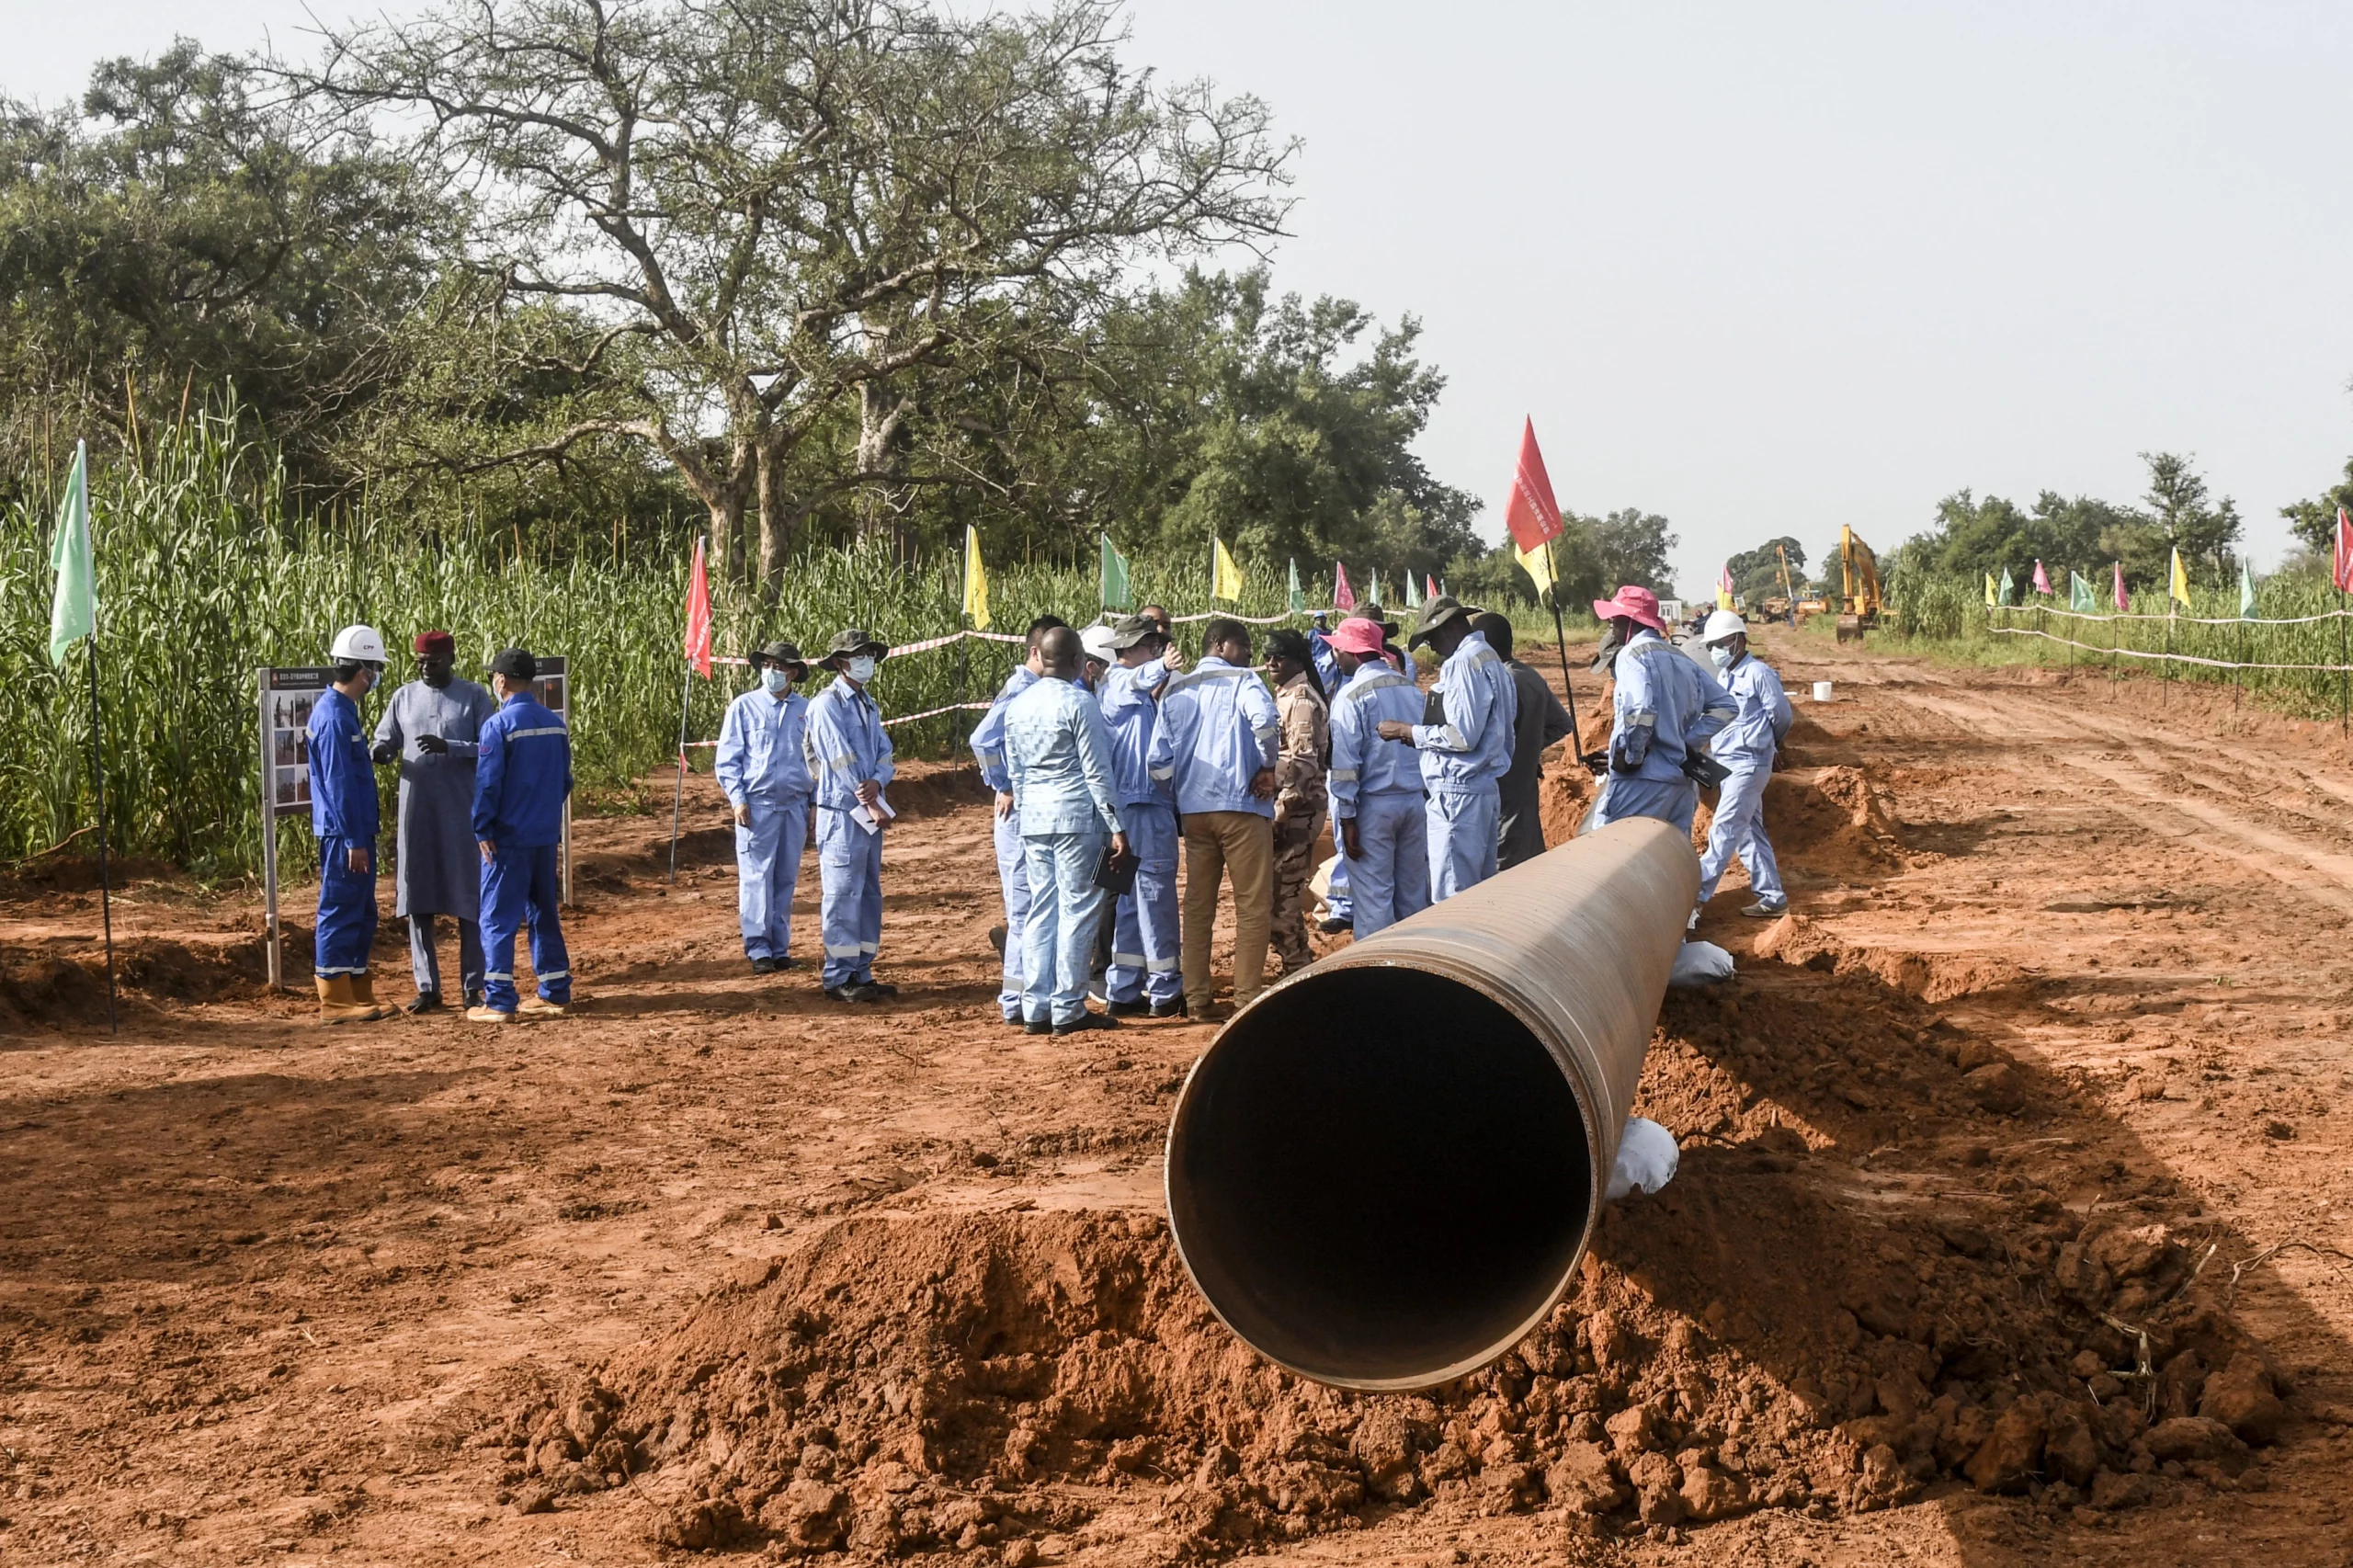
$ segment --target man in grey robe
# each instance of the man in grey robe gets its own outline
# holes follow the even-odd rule
[[[399,786],[396,855],[396,913],[409,921],[412,966],[417,994],[404,1009],[412,1014],[428,1013],[443,1005],[435,938],[436,917],[449,915],[458,923],[463,1005],[478,1002],[484,983],[484,960],[478,923],[481,867],[471,823],[480,726],[498,710],[496,700],[480,685],[454,677],[455,641],[447,631],[427,631],[414,639],[419,676],[392,693],[375,733],[374,760],[380,767],[399,759]]]

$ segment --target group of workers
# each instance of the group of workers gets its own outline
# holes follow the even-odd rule
[[[995,791],[994,835],[1005,915],[999,1012],[1006,1023],[1039,1035],[1114,1028],[1121,1016],[1215,1017],[1210,953],[1221,885],[1233,894],[1234,1008],[1264,989],[1269,955],[1285,972],[1313,962],[1304,899],[1327,815],[1336,850],[1328,897],[1360,939],[1543,851],[1537,791],[1541,752],[1573,733],[1572,721],[1541,675],[1513,658],[1510,622],[1438,595],[1423,606],[1403,649],[1380,608],[1270,635],[1261,665],[1245,622],[1211,618],[1198,662],[1185,659],[1164,606],[1082,631],[1049,615],[1029,625],[1025,653],[970,738],[983,779]],[[378,633],[353,626],[335,640],[334,680],[310,717],[311,801],[323,861],[316,968],[323,1021],[379,1018],[367,966],[375,917],[376,786],[369,765],[400,764],[397,913],[408,918],[417,1013],[442,1006],[434,925],[456,920],[465,1017],[488,1023],[563,1014],[572,991],[557,907],[556,854],[572,774],[564,722],[535,699],[533,656],[510,648],[492,661],[490,690],[454,677],[455,642],[443,631],[415,638],[418,678],[393,693],[369,746],[357,706],[386,667]],[[893,751],[870,687],[889,647],[870,629],[846,628],[813,664],[834,676],[813,698],[801,694],[813,665],[790,642],[765,642],[748,659],[757,683],[729,704],[713,769],[734,818],[742,941],[755,974],[790,970],[790,910],[813,812],[822,881],[822,993],[837,1003],[874,1003],[898,994],[875,977]],[[1761,817],[1765,786],[1793,715],[1777,676],[1750,652],[1742,618],[1720,609],[1700,632],[1714,675],[1668,640],[1654,594],[1630,585],[1593,608],[1607,628],[1599,666],[1615,676],[1610,737],[1590,826],[1649,816],[1690,832],[1703,778],[1722,789],[1702,861],[1701,906],[1737,856],[1756,896],[1745,915],[1778,916],[1787,903]],[[529,926],[538,996],[517,1000],[512,960],[518,926]],[[1414,676],[1413,651],[1427,644],[1439,665],[1427,694]]]
[[[506,648],[490,662],[490,689],[455,676],[455,640],[448,631],[424,631],[413,641],[418,677],[393,692],[369,742],[358,705],[381,681],[389,660],[380,633],[355,624],[334,640],[329,685],[313,704],[306,731],[313,828],[320,843],[321,878],[314,940],[314,972],[322,1023],[365,1022],[389,1016],[374,996],[369,959],[377,925],[379,804],[374,766],[399,766],[395,914],[408,918],[415,996],[404,1010],[422,1014],[444,1006],[434,927],[443,915],[457,922],[462,1004],[471,1021],[502,1024],[564,1015],[571,996],[569,963],[560,923],[558,853],[572,782],[570,743],[564,722],[535,696],[538,663],[525,648]],[[536,995],[518,998],[513,966],[518,931],[528,926]]]

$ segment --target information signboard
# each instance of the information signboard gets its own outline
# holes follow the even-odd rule
[[[311,810],[307,725],[317,699],[332,684],[333,669],[324,666],[264,667],[257,671],[259,744],[267,932],[267,982],[273,989],[282,983],[277,856],[277,822],[281,815],[294,815],[307,822]]]

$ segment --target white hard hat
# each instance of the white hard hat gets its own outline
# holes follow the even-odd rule
[[[1106,625],[1095,625],[1085,629],[1079,636],[1086,658],[1099,661],[1108,665],[1117,662],[1117,651],[1114,642],[1114,629]]]
[[[330,656],[336,663],[371,663],[381,665],[388,662],[382,639],[376,630],[365,624],[355,624],[341,631],[335,639]]]
[[[1747,630],[1744,618],[1735,611],[1719,608],[1708,615],[1701,634],[1703,643],[1712,644],[1727,640],[1733,636],[1745,634]]]

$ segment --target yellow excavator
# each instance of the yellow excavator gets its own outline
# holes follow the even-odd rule
[[[1876,626],[1881,606],[1881,590],[1874,552],[1848,528],[1841,527],[1840,562],[1843,576],[1841,608],[1836,626],[1837,642],[1861,642],[1866,631]]]

